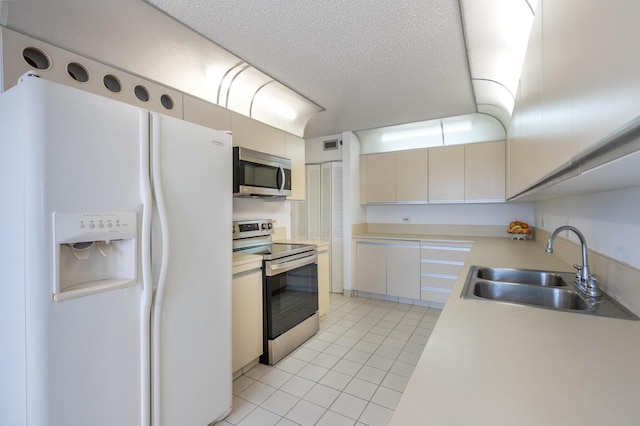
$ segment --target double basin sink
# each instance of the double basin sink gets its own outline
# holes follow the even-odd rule
[[[478,266],[471,266],[461,296],[463,298],[515,304],[599,316],[632,320],[640,319],[616,302],[604,293],[599,298],[592,298],[586,295],[573,284],[575,273],[557,272],[521,269],[493,268]]]

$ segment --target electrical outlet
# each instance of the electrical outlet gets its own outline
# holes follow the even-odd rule
[[[402,220],[403,223],[408,223],[410,222],[410,218],[408,217],[403,217]]]

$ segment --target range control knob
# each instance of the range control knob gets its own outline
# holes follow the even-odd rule
[[[261,229],[266,230],[267,228],[267,223],[262,223],[261,225]]]
[[[272,229],[272,223],[268,223],[268,229]]]

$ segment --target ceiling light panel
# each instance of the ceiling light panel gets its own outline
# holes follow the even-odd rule
[[[536,0],[461,0],[461,7],[470,71],[478,110],[494,115],[506,128],[510,119],[535,11]]]

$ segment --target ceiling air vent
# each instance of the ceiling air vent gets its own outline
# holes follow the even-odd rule
[[[323,141],[324,148],[324,151],[338,149],[338,145],[341,144],[342,141],[338,140],[340,139],[332,139],[334,140],[329,140]]]

